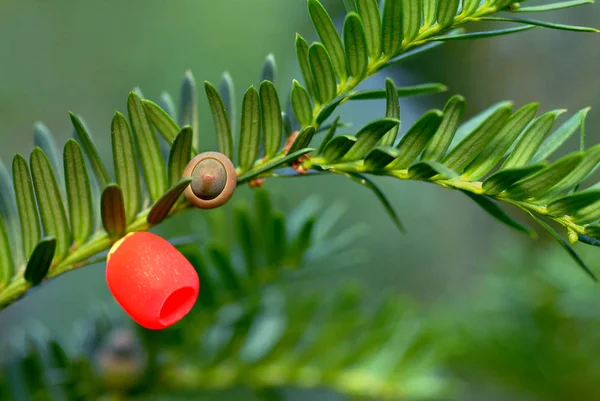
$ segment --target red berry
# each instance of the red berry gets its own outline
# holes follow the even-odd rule
[[[135,232],[128,235],[113,245],[107,257],[106,278],[109,289],[122,308],[140,325],[149,329],[162,329],[172,325],[180,320],[191,310],[198,296],[200,284],[197,273],[191,264],[176,248],[163,238],[148,232]]]

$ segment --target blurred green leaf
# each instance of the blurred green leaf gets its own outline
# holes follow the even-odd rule
[[[182,194],[192,181],[192,177],[186,177],[177,182],[159,199],[156,202],[152,207],[148,215],[147,220],[148,223],[154,225],[158,224],[167,217],[169,213]]]
[[[431,140],[423,151],[422,160],[438,161],[443,157],[450,146],[460,124],[465,108],[466,103],[464,98],[460,95],[456,95],[449,99],[444,108],[442,120],[436,132],[431,139]]]
[[[344,24],[343,32],[347,65],[351,76],[360,78],[364,76],[367,70],[368,64],[368,52],[365,32],[360,17],[354,13],[349,13],[346,17]]]
[[[25,280],[35,286],[41,283],[46,276],[50,268],[55,254],[56,244],[56,239],[52,237],[44,237],[35,247],[27,263],[24,275]]]
[[[399,125],[400,121],[396,119],[387,118],[383,118],[374,121],[362,127],[356,135],[357,140],[353,147],[346,154],[343,159],[345,161],[349,161],[363,158],[373,147],[375,147],[382,137],[390,130]]]
[[[239,294],[242,289],[239,277],[230,259],[229,252],[216,244],[213,244],[208,246],[208,255],[210,259],[215,265],[220,276],[223,282],[229,291],[234,294]]]
[[[260,97],[262,117],[262,127],[264,138],[265,159],[267,160],[273,157],[278,151],[281,145],[283,129],[282,114],[279,97],[276,89],[272,82],[268,81],[263,81],[260,86]]]
[[[159,106],[151,101],[146,99],[143,99],[142,103],[148,116],[158,131],[168,144],[171,145],[175,137],[180,129],[178,125],[168,113]]]
[[[305,84],[312,98],[317,98],[317,92],[311,70],[309,62],[308,57],[309,46],[305,39],[297,33],[296,36],[296,53],[301,72],[304,79]]]
[[[218,146],[219,151],[229,158],[233,158],[233,136],[229,118],[223,100],[216,90],[210,83],[205,81],[205,90],[211,110],[217,134]]]
[[[76,245],[80,245],[88,239],[92,233],[94,228],[94,221],[91,189],[90,182],[82,150],[78,142],[73,139],[69,139],[65,144],[64,153],[64,169],[65,173],[68,205],[70,223],[74,241]]]
[[[179,116],[178,125],[181,127],[188,125],[192,127],[193,131],[193,145],[196,149],[198,146],[198,136],[199,134],[198,129],[197,104],[197,91],[195,79],[191,71],[187,70],[182,81],[180,92],[178,118]]]
[[[242,110],[242,115],[240,131],[240,141],[238,155],[239,164],[242,171],[250,170],[257,158],[259,149],[260,139],[261,120],[260,113],[260,104],[258,91],[252,85],[246,92],[243,99]]]
[[[171,95],[167,91],[163,91],[160,95],[158,103],[159,108],[165,111],[169,117],[173,120],[177,120],[177,114],[175,104]],[[146,111],[151,114],[149,110]],[[151,118],[152,120],[152,115]]]
[[[37,205],[35,199],[32,181],[28,164],[25,158],[21,155],[17,153],[14,157],[12,167],[14,185],[14,189],[16,197],[23,239],[22,243],[25,259],[29,258],[40,239],[41,235],[40,225]]]
[[[345,81],[348,77],[344,50],[341,39],[331,18],[321,3],[317,0],[308,0],[308,6],[309,12],[317,33],[328,52],[336,74],[341,81]]]
[[[402,24],[403,28],[404,44],[410,42],[416,38],[419,32],[421,25],[422,6],[421,4],[422,0],[404,0],[402,13],[403,18],[403,22]]]
[[[236,239],[242,253],[247,272],[251,277],[255,275],[256,271],[256,240],[255,238],[256,234],[253,229],[248,209],[244,204],[238,204],[234,209],[233,219],[234,219]]]
[[[529,19],[518,18],[500,17],[484,17],[480,20],[488,21],[511,22],[538,26],[548,28],[562,30],[584,32],[600,32],[594,28],[578,26],[569,25],[554,23],[544,21]]]
[[[101,202],[101,215],[103,227],[111,238],[119,238],[125,235],[127,226],[125,207],[122,190],[117,184],[110,184],[102,191]]]
[[[447,27],[452,25],[457,14],[458,8],[461,0],[442,0],[444,1],[439,1],[437,13],[437,20],[438,24],[442,27]]]
[[[400,53],[402,49],[403,33],[403,18],[402,14],[403,10],[403,5],[401,0],[385,0],[382,19],[382,48],[385,55],[389,57],[393,57]]]
[[[70,117],[79,141],[85,153],[93,171],[98,184],[100,188],[104,188],[108,184],[109,180],[105,167],[99,156],[98,152],[90,136],[79,117],[70,112],[69,113]]]
[[[317,90],[318,100],[321,104],[326,104],[336,96],[337,92],[337,87],[336,78],[332,62],[326,49],[321,43],[314,43],[309,48],[308,58],[314,82]]]
[[[261,72],[261,82],[268,81],[272,83],[276,82],[277,73],[277,69],[275,57],[271,52],[266,58]]]
[[[357,8],[355,0],[343,0],[345,8],[347,12],[348,13],[357,11]]]
[[[24,256],[22,252],[22,248],[21,229],[19,223],[19,214],[16,201],[13,181],[6,167],[0,158],[0,216],[3,220],[7,231],[8,238],[12,242],[14,253],[13,253],[15,265],[20,266],[24,261]]]
[[[368,53],[372,60],[377,60],[381,56],[382,50],[381,44],[382,36],[382,31],[381,16],[379,12],[378,0],[356,0],[358,13],[360,16],[359,23],[361,19],[363,24],[368,49]]]
[[[325,147],[323,153],[323,159],[328,163],[334,163],[342,159],[349,150],[353,147],[357,140],[355,136],[346,135],[342,135],[333,138]]]
[[[396,148],[400,151],[400,156],[391,164],[388,167],[392,169],[404,169],[409,167],[423,150],[427,144],[431,139],[440,125],[442,117],[442,112],[438,110],[430,110],[421,117],[408,131],[400,140]]]
[[[386,117],[389,118],[400,120],[400,106],[398,98],[398,91],[393,81],[389,77],[386,80]],[[381,138],[380,144],[386,146],[392,146],[395,141],[400,128],[400,123],[394,127]]]
[[[182,178],[185,169],[191,160],[192,156],[192,144],[193,136],[192,127],[186,126],[179,132],[174,141],[169,154],[168,163],[168,169],[169,185],[172,186],[178,183]]]
[[[600,190],[592,190],[590,191],[585,191],[569,195],[556,200],[550,203],[547,207],[548,213],[554,216],[560,217],[568,215],[574,215],[578,213],[589,206],[600,202]],[[597,208],[594,209],[600,210]]]
[[[546,167],[547,163],[540,163],[516,168],[504,169],[493,174],[483,181],[482,188],[486,195],[496,195],[505,190],[515,183],[533,174]]]
[[[32,152],[30,160],[32,179],[45,236],[51,236],[56,238],[56,256],[59,260],[65,256],[69,249],[72,239],[62,198],[52,168],[48,159],[41,149],[36,147]]]
[[[226,112],[230,119],[230,127],[232,132],[236,132],[236,125],[235,121],[236,115],[236,104],[235,89],[233,81],[231,76],[228,72],[224,72],[220,81],[219,88],[219,93],[223,102]]]
[[[478,195],[471,193],[467,191],[462,191],[476,203],[484,210],[493,217],[499,221],[512,228],[528,234],[533,237],[535,234],[531,229],[514,220],[507,214],[494,202],[490,199],[483,195]]]
[[[153,200],[159,199],[166,189],[166,173],[165,164],[159,147],[157,138],[152,128],[144,107],[140,98],[134,93],[130,93],[128,99],[127,106],[129,117],[133,131],[133,135],[138,151],[138,156],[141,162],[142,170],[149,192]]]
[[[295,116],[299,123],[304,127],[311,125],[313,120],[312,107],[309,95],[305,88],[300,85],[300,84],[294,79],[291,94],[291,105]]]
[[[478,8],[480,3],[480,0],[463,0],[462,8],[461,11],[461,15],[466,16],[473,15]]]
[[[382,169],[389,164],[398,157],[400,153],[397,149],[390,146],[378,146],[369,151],[364,160],[364,167],[366,171],[374,171]]]
[[[0,216],[0,290],[2,290],[10,281],[14,273],[14,266],[13,262],[11,249],[11,245],[9,241],[7,230],[4,223],[2,216]]]
[[[552,154],[574,134],[584,121],[590,108],[589,107],[581,110],[564,123],[543,142],[533,157],[533,161],[537,161],[547,159]],[[559,111],[555,112],[555,118],[564,112],[564,109]],[[548,131],[552,128],[550,127]]]

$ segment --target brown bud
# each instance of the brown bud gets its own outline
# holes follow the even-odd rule
[[[230,159],[223,154],[218,152],[204,152],[194,157],[186,167],[183,176],[186,177],[192,177],[192,182],[184,192],[187,200],[196,207],[203,209],[210,209],[218,207],[226,203],[232,196],[237,184],[237,175],[233,164]]]

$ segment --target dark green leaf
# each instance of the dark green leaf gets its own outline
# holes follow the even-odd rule
[[[399,125],[400,121],[396,119],[386,118],[382,118],[372,122],[363,127],[356,135],[357,139],[354,145],[343,158],[344,161],[349,161],[363,158],[373,147],[375,147],[382,137],[390,130]]]
[[[536,119],[528,126],[513,150],[506,159],[502,167],[503,169],[523,166],[529,162],[540,146],[545,137],[552,128],[556,118],[563,112],[560,110],[545,113]],[[534,162],[541,160],[534,158]]]
[[[64,184],[62,165],[57,148],[56,142],[53,133],[41,122],[36,122],[34,125],[34,145],[40,148],[47,156],[53,170],[56,174],[56,178],[60,188],[62,188]]]
[[[158,131],[168,144],[171,145],[176,135],[180,129],[178,125],[168,113],[156,104],[149,100],[142,100],[146,113]]]
[[[127,107],[135,141],[138,151],[138,156],[141,161],[142,169],[149,192],[153,200],[159,199],[166,189],[166,173],[165,164],[159,147],[157,138],[152,128],[144,107],[139,96],[132,92],[128,98]]]
[[[8,233],[3,220],[2,216],[0,214],[0,292],[10,281],[14,273],[14,266],[12,257],[11,246],[10,241],[9,243]]]
[[[193,133],[191,127],[185,126],[176,137],[171,148],[168,161],[168,169],[169,185],[172,186],[178,183],[182,178],[185,168],[191,160],[192,154],[192,145]]]
[[[210,258],[216,267],[219,274],[224,284],[229,291],[235,294],[239,294],[242,288],[238,275],[234,268],[229,256],[229,252],[216,245],[210,245],[208,249],[209,258]]]
[[[103,188],[108,184],[109,180],[105,167],[100,158],[97,150],[90,136],[79,117],[70,112],[69,112],[71,120],[75,130],[78,139],[87,157],[99,186]]]
[[[32,181],[28,164],[26,160],[20,154],[16,154],[13,159],[12,170],[13,174],[14,190],[16,197],[21,227],[23,251],[26,259],[30,256],[40,239],[41,234],[38,211],[34,194]]]
[[[430,179],[437,176],[442,179],[454,179],[459,177],[458,173],[455,172],[449,169],[441,163],[434,161],[421,161],[411,166],[408,170],[409,177],[412,179]]]
[[[459,127],[455,135],[451,144],[451,147],[454,147],[481,125],[485,121],[491,116],[499,110],[506,107],[512,107],[512,102],[508,101],[502,101],[492,105],[482,112],[478,114],[471,118]]]
[[[195,79],[191,71],[187,70],[185,73],[180,89],[179,108],[178,114],[179,118],[178,123],[180,127],[188,125],[192,127],[193,131],[193,146],[198,147],[198,128],[196,91],[197,92]]]
[[[258,91],[251,85],[245,93],[242,106],[242,115],[240,131],[240,142],[238,156],[238,162],[243,172],[251,169],[258,156],[260,140],[261,119],[260,114],[260,104]]]
[[[423,151],[422,160],[438,161],[443,157],[453,140],[461,121],[465,108],[465,99],[459,95],[454,96],[447,102],[443,111],[443,117],[438,129],[427,146]]]
[[[363,25],[368,48],[368,52],[372,60],[377,60],[381,56],[382,50],[381,44],[382,34],[382,30],[381,17],[379,11],[379,6],[377,0],[357,0],[357,7],[359,15]]]
[[[316,99],[317,95],[317,92],[313,78],[308,58],[309,45],[303,37],[296,33],[296,53],[301,72],[304,79],[305,84],[311,97]]]
[[[285,215],[279,211],[274,211],[271,221],[272,227],[270,231],[271,236],[270,240],[267,244],[266,250],[267,262],[270,266],[275,267],[280,265],[287,252],[287,243],[285,223]]]
[[[318,156],[322,154],[326,146],[331,140],[335,135],[338,125],[340,117],[341,116],[337,116],[329,128],[327,133],[324,137],[321,143],[317,152]]]
[[[266,164],[251,170],[248,172],[238,177],[237,183],[239,185],[259,176],[260,175],[278,168],[288,164],[296,160],[302,156],[311,152],[315,150],[311,148],[304,148],[306,149],[301,149],[293,153],[290,153],[285,156],[272,159],[269,163]]]
[[[583,159],[579,165],[571,171],[558,183],[553,187],[547,197],[555,197],[560,195],[564,195],[579,185],[595,171],[600,162],[600,145],[597,145],[584,152]]]
[[[497,204],[487,197],[483,195],[478,195],[471,193],[467,191],[462,191],[475,202],[484,210],[494,218],[512,228],[517,230],[528,234],[534,237],[535,233],[531,229],[514,220],[500,208]]]
[[[300,124],[304,127],[311,125],[313,120],[312,106],[308,92],[294,79],[293,83],[291,95],[291,103],[294,115]]]
[[[179,246],[177,248],[192,265],[197,272],[202,281],[201,283],[202,289],[198,297],[199,303],[205,306],[214,306],[216,299],[215,286],[203,254],[195,244],[189,244],[185,245]]]
[[[392,169],[406,169],[412,164],[431,139],[440,125],[442,117],[442,112],[438,110],[430,110],[421,117],[408,131],[401,139],[396,148],[400,151],[400,156],[391,164],[388,167]]]
[[[548,165],[544,163],[531,165],[518,168],[504,169],[493,174],[484,181],[482,185],[483,190],[486,195],[496,195],[502,192],[515,183],[539,171]]]
[[[171,95],[168,92],[164,91],[160,94],[159,102],[158,100],[158,106],[167,113],[169,117],[173,120],[177,120],[176,113],[177,113],[176,109],[175,104]],[[150,111],[146,111],[150,114]]]
[[[366,73],[369,61],[365,33],[360,17],[356,13],[349,13],[346,17],[344,24],[343,32],[347,65],[351,76],[358,78],[362,78]]]
[[[36,245],[27,263],[24,275],[25,280],[35,286],[41,283],[48,273],[54,257],[57,243],[55,238],[51,237],[45,237]]]
[[[567,25],[543,21],[530,19],[517,18],[501,17],[482,17],[481,20],[489,21],[493,21],[508,22],[525,24],[539,26],[554,29],[571,31],[586,32],[600,32],[594,28],[578,26]]]
[[[316,221],[315,217],[306,220],[302,226],[296,238],[291,247],[291,257],[300,265],[303,257],[306,252],[310,247],[313,240],[313,233]]]
[[[276,82],[277,70],[276,61],[274,55],[271,53],[267,55],[267,56],[262,68],[261,75],[261,82],[268,81],[274,83]]]
[[[309,146],[312,139],[315,133],[315,130],[313,126],[308,126],[301,130],[296,137],[294,141],[286,153],[289,154],[294,153]]]
[[[256,269],[256,255],[255,248],[256,250],[255,237],[256,235],[252,227],[251,220],[248,210],[243,204],[238,204],[234,210],[234,215],[235,231],[237,242],[243,255],[246,268],[246,270],[250,276],[254,276]]]
[[[309,47],[308,57],[313,78],[317,91],[318,99],[321,104],[326,104],[336,96],[337,88],[336,78],[332,62],[326,49],[321,43],[315,43]]]
[[[511,112],[511,107],[507,105],[498,109],[488,118],[457,145],[449,151],[447,155],[442,159],[442,163],[456,172],[461,173],[489,144],[507,122]]]
[[[56,257],[60,260],[66,255],[72,242],[71,232],[70,232],[64,205],[61,196],[55,177],[47,157],[40,148],[35,147],[32,152],[30,161],[33,184],[39,209],[45,236],[51,236],[56,238]]]
[[[236,112],[235,93],[235,89],[232,78],[228,72],[224,72],[221,79],[219,86],[219,93],[223,101],[225,108],[226,112],[230,119],[230,126],[232,132],[236,132],[235,121]]]
[[[419,32],[421,25],[421,13],[422,15],[421,6],[421,0],[403,0],[403,26],[404,42],[408,43],[415,39]]]
[[[438,24],[442,27],[447,27],[453,24],[455,16],[456,16],[460,0],[443,0],[439,2],[437,13],[437,18]]]
[[[112,148],[113,158],[115,167],[116,183],[122,189],[125,206],[125,213],[127,222],[133,221],[139,210],[141,205],[141,194],[139,174],[133,139],[127,120],[121,113],[116,112],[113,118],[111,126]]]
[[[402,49],[403,31],[402,0],[386,0],[384,4],[382,23],[382,46],[384,54],[389,57],[393,57],[400,53]]]
[[[422,84],[408,87],[401,87],[397,89],[398,97],[406,97],[443,92],[448,89],[445,85],[437,83],[430,83],[426,84]],[[348,100],[364,100],[385,99],[387,95],[387,91],[384,89],[382,90],[371,90],[354,92],[348,95]]]
[[[370,151],[366,156],[364,160],[364,167],[366,171],[374,171],[383,169],[400,155],[400,152],[396,149],[392,147],[388,146],[378,146]]]
[[[176,183],[153,205],[148,215],[147,220],[148,223],[154,225],[159,223],[166,218],[182,194],[192,181],[192,177],[186,177]]]
[[[535,28],[535,26],[531,25],[495,30],[486,31],[482,32],[466,33],[461,33],[444,35],[431,37],[423,41],[427,42],[440,41],[465,40],[469,40],[482,39],[498,36],[511,34],[520,32]]]
[[[282,114],[279,97],[276,89],[272,82],[268,81],[263,81],[260,87],[260,97],[262,117],[262,127],[264,138],[265,159],[270,159],[277,153],[281,145],[283,129]]]
[[[593,190],[589,191],[584,191],[566,196],[552,202],[546,207],[549,214],[557,217],[561,217],[567,215],[575,215],[579,213],[584,209],[596,203],[600,202],[600,190]]]
[[[547,159],[552,154],[573,135],[584,121],[587,114],[587,112],[591,109],[588,107],[575,114],[568,120],[553,132],[541,145],[533,157],[533,161],[537,161]],[[554,113],[555,116],[552,122],[565,110],[561,110]]]
[[[600,225],[595,225],[593,226],[587,226],[585,229],[586,234],[592,237],[597,240],[599,237],[600,239]]]
[[[323,154],[323,159],[328,163],[334,163],[342,159],[345,155],[352,147],[356,143],[357,139],[355,136],[344,135],[333,138],[325,147]]]
[[[400,107],[398,97],[398,92],[396,87],[393,81],[388,77],[386,80],[386,117],[400,120]],[[392,146],[396,139],[398,132],[400,128],[400,123],[394,127],[381,138],[380,144],[386,146]]]
[[[308,6],[309,12],[317,33],[328,52],[331,58],[336,74],[341,81],[345,81],[348,76],[346,67],[344,50],[341,39],[331,18],[321,3],[317,0],[308,0]]]
[[[229,118],[223,100],[216,90],[210,83],[205,81],[205,90],[211,110],[217,134],[218,144],[219,151],[229,158],[233,158],[233,136]]]
[[[536,6],[520,7],[510,11],[519,12],[539,12],[550,11],[572,7],[588,4],[593,4],[595,0],[572,0],[550,4]]]
[[[583,159],[583,153],[574,153],[564,157],[538,172],[514,184],[506,190],[509,197],[517,200],[531,198],[538,198],[543,197],[545,193],[553,187],[571,171],[577,167]]]
[[[104,228],[111,238],[120,238],[125,234],[127,225],[123,195],[120,187],[115,184],[110,184],[102,191],[101,202],[101,215],[103,226]]]
[[[489,172],[503,157],[506,152],[517,139],[521,133],[534,117],[538,109],[538,103],[531,103],[523,107],[514,113],[491,141],[487,147],[483,149],[479,155],[468,165],[463,173],[463,177],[473,180],[479,179]]]
[[[78,142],[73,139],[69,139],[65,144],[64,153],[64,166],[70,222],[73,238],[77,246],[86,241],[92,233],[94,228],[94,222],[92,196],[90,182],[82,151]]]
[[[570,244],[565,240],[549,225],[543,220],[534,214],[529,212],[533,219],[535,219],[545,230],[549,232],[552,236],[569,254],[578,264],[579,266],[583,268],[586,273],[596,281],[597,280],[594,274],[591,270],[574,250]]]

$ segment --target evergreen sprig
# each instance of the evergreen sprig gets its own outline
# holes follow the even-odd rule
[[[513,113],[510,103],[500,103],[459,128],[464,102],[461,97],[452,97],[443,110],[428,111],[402,138],[397,139],[399,116],[397,97],[439,92],[447,88],[440,83],[398,88],[389,80],[384,90],[360,91],[355,89],[361,82],[385,68],[448,41],[487,38],[540,27],[577,31],[598,30],[521,18],[491,17],[501,11],[529,12],[554,10],[589,3],[585,1],[556,3],[545,7],[521,7],[509,0],[464,1],[452,0],[387,0],[381,9],[376,0],[346,1],[348,11],[341,36],[319,0],[308,0],[308,10],[321,42],[310,44],[298,34],[295,46],[305,86],[295,80],[290,91],[291,112],[281,112],[281,98],[274,86],[276,71],[273,56],[267,58],[259,88],[249,87],[243,96],[239,136],[232,133],[237,124],[233,103],[233,82],[226,74],[218,90],[208,83],[204,83],[217,131],[219,150],[235,159],[238,184],[249,182],[257,186],[265,177],[302,175],[307,172],[342,174],[372,189],[401,228],[390,202],[366,175],[387,175],[402,179],[423,180],[465,192],[494,217],[522,231],[529,231],[501,210],[493,200],[503,201],[526,211],[554,235],[585,269],[593,275],[572,249],[543,219],[547,218],[565,227],[571,242],[599,243],[599,203],[595,188],[581,190],[581,185],[598,165],[598,146],[573,153],[551,163],[546,160],[584,122],[586,108],[545,139],[559,111],[549,112],[535,119],[536,104],[528,105]],[[23,296],[31,286],[88,263],[128,232],[146,230],[189,207],[180,195],[190,182],[180,180],[182,168],[199,146],[195,79],[188,70],[183,80],[177,114],[169,94],[162,95],[158,104],[144,98],[138,89],[128,95],[126,116],[116,112],[111,127],[115,176],[110,178],[82,118],[70,113],[77,138],[66,143],[61,167],[51,132],[36,125],[36,146],[28,161],[19,154],[13,159],[13,183],[3,165],[0,170],[0,308]],[[334,135],[340,124],[338,117],[329,127],[326,123],[346,101],[386,98],[388,105],[385,118],[370,123],[354,135]],[[465,33],[463,25],[484,20],[516,23],[516,27]],[[328,130],[319,146],[311,147],[316,135]]]

